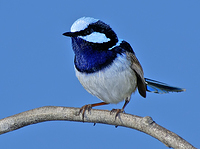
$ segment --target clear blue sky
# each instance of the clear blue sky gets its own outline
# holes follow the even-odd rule
[[[162,1],[158,0],[130,1],[126,0],[120,1],[114,1],[103,0],[99,1],[89,0],[84,1],[80,0],[73,0],[69,1],[63,0],[58,1],[46,0],[41,1],[37,0],[32,1],[22,0],[18,1],[14,0],[0,0],[0,7],[0,104],[0,118],[2,118],[28,110],[43,106],[59,106],[80,107],[87,104],[101,101],[85,91],[75,76],[73,62],[74,55],[71,46],[71,40],[61,34],[68,31],[75,20],[83,16],[88,16],[100,19],[111,25],[120,38],[123,38],[131,44],[144,69],[145,77],[164,82],[172,85],[186,88],[188,90],[183,93],[175,93],[160,95],[148,93],[146,99],[142,98],[138,93],[134,94],[130,103],[125,110],[128,113],[141,116],[150,116],[159,124],[176,133],[200,149],[199,137],[200,139],[200,112],[199,108],[200,60],[200,21],[199,17],[200,11],[200,1],[196,0],[191,1],[173,0]],[[97,124],[94,128],[94,124],[62,121],[46,122],[33,125],[5,134],[0,135],[0,144],[1,148],[11,149],[16,148],[24,149],[43,148],[51,149],[58,148],[116,148],[137,148],[141,149],[152,148],[156,148],[163,149],[167,148],[159,141],[141,132],[121,127],[116,128],[112,126]],[[123,103],[116,105],[110,105],[97,107],[103,109],[121,108]]]

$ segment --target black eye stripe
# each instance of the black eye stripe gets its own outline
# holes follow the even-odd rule
[[[103,33],[107,36],[106,37],[110,38],[113,37],[111,36],[116,37],[116,35],[114,31],[110,28],[110,26],[99,20],[100,21],[98,21],[95,23],[93,23],[89,25],[88,26],[86,29],[79,31],[75,32],[74,34],[81,36],[85,36],[91,34],[92,32],[96,32]]]
[[[98,48],[98,45],[101,44],[101,47],[105,49],[107,49],[115,45],[118,41],[117,35],[115,33],[110,26],[99,20],[99,21],[96,22],[89,25],[88,26],[88,27],[83,30],[72,33],[75,34],[77,36],[85,36],[89,35],[94,32],[97,32],[105,34],[106,37],[110,39],[111,40],[105,43],[95,43],[95,48]],[[87,43],[93,45],[93,43],[91,42]]]

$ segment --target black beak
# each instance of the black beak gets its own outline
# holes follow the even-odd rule
[[[62,34],[62,35],[70,37],[76,37],[77,35],[73,32],[66,32]]]

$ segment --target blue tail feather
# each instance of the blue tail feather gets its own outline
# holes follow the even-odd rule
[[[151,79],[145,78],[145,79],[147,86],[147,91],[160,94],[171,92],[181,92],[186,90],[183,88],[176,87],[167,85],[167,84],[157,81]]]

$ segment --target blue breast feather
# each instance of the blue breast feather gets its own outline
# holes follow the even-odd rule
[[[118,54],[121,54],[127,51],[130,52],[134,53],[131,47],[127,42],[123,41],[120,45],[121,46],[116,46],[111,50],[107,50],[111,47],[105,47],[103,44],[101,45],[96,46],[96,44],[89,43],[80,38],[76,37],[72,37],[72,44],[75,55],[74,63],[77,70],[81,72],[90,73],[96,72],[103,69],[112,63],[115,58],[116,58]],[[101,46],[102,48],[102,49],[100,48]]]

